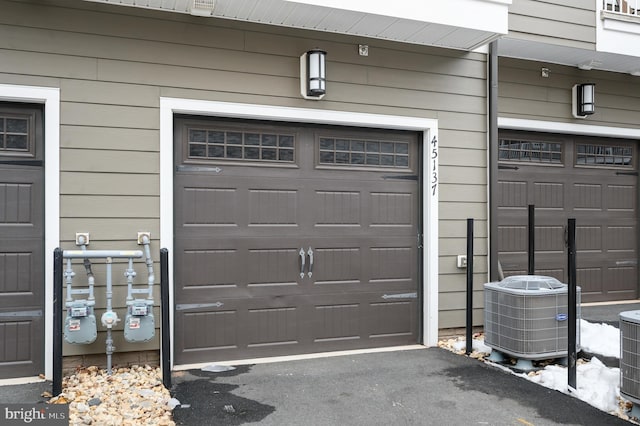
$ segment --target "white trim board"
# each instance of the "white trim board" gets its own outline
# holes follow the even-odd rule
[[[498,128],[503,129],[523,130],[554,133],[575,134],[590,136],[599,136],[615,138],[640,139],[640,129],[583,124],[557,122],[498,117]]]
[[[56,88],[0,84],[0,100],[5,101],[44,104],[45,190],[45,245],[44,249],[45,271],[44,314],[44,349],[45,377],[51,381],[53,372],[53,252],[59,245],[60,220],[59,201],[59,181],[60,169],[59,164],[60,152],[60,90]]]
[[[173,266],[173,169],[174,165],[173,152],[173,114],[186,114],[296,122],[408,130],[422,132],[425,148],[423,152],[424,176],[428,176],[427,182],[421,182],[423,190],[423,231],[425,235],[423,255],[423,318],[421,338],[425,346],[436,346],[438,338],[438,188],[432,189],[432,183],[437,184],[438,170],[437,146],[438,134],[438,120],[422,118],[303,108],[220,102],[160,97],[160,212],[160,245],[169,250],[169,264]],[[174,318],[171,310],[170,319],[171,355],[174,351]],[[174,306],[173,279],[170,273],[170,305]],[[432,141],[435,141],[435,152],[430,148]]]

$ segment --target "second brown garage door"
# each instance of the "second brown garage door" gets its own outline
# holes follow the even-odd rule
[[[198,120],[180,117],[176,120],[175,227],[175,362],[179,364],[417,343],[419,249],[418,142],[416,133],[234,121]]]
[[[527,273],[527,229],[528,205],[535,205],[535,246],[536,273],[553,276],[564,282],[568,280],[565,235],[568,218],[576,218],[577,272],[577,284],[582,287],[582,302],[634,299],[638,296],[637,163],[637,147],[635,141],[538,133],[503,131],[500,135],[498,229],[499,259],[506,275]]]

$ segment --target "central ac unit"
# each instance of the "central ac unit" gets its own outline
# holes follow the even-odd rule
[[[620,340],[621,344],[620,351],[620,395],[634,403],[634,411],[636,408],[636,404],[640,404],[640,311],[627,311],[619,314],[620,334]]]
[[[529,360],[540,360],[567,356],[568,342],[568,286],[551,277],[534,275],[520,275],[509,277],[499,282],[488,283],[484,285],[485,308],[485,344],[499,352],[518,358]],[[579,351],[580,337],[579,327],[580,311],[580,287],[577,287],[577,307],[576,342]]]

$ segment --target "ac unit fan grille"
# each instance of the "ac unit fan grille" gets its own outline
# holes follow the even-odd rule
[[[620,369],[621,377],[620,392],[635,403],[640,403],[640,324],[622,320],[620,321],[621,343],[621,350]]]

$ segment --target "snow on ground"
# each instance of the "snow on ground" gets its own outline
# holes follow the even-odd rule
[[[597,324],[588,322],[580,319],[581,323],[580,329],[581,337],[581,346],[584,351],[590,353],[598,354],[609,357],[619,358],[620,354],[620,334],[618,329],[610,325],[604,324]]]
[[[580,319],[580,346],[584,351],[596,355],[589,361],[579,360],[576,369],[576,381],[577,389],[573,392],[569,392],[567,367],[555,364],[548,365],[543,369],[528,373],[517,373],[509,369],[512,373],[544,386],[576,397],[603,411],[619,416],[628,420],[628,415],[625,411],[630,408],[630,404],[620,398],[620,369],[608,367],[601,362],[598,356],[620,358],[620,330],[610,325],[591,323]],[[485,345],[483,335],[475,335],[473,343],[473,357],[483,359],[482,355],[491,353],[491,348]],[[459,353],[464,353],[466,346],[466,340],[457,340],[443,345]]]

